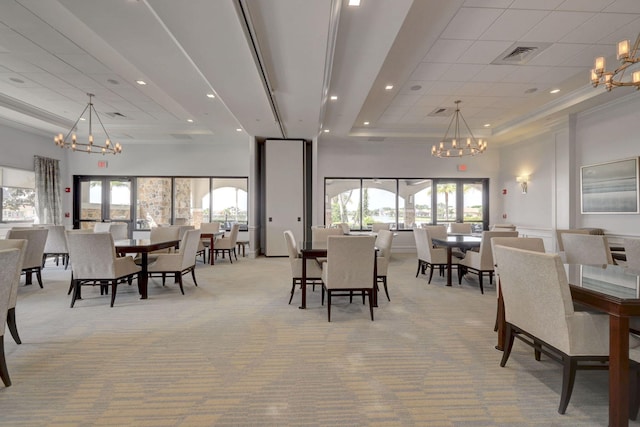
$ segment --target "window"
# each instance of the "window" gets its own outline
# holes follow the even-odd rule
[[[171,223],[172,201],[172,179],[161,177],[137,177],[136,225],[136,229],[148,229],[159,225]]]
[[[444,179],[428,178],[406,179],[384,178],[325,178],[325,225],[348,223],[352,230],[369,230],[373,223],[390,223],[392,229],[408,229],[425,224],[447,224],[453,222],[468,222],[473,224],[474,230],[479,231],[488,227],[488,179]]]
[[[32,223],[35,218],[35,172],[3,167],[0,170],[0,182],[2,185],[0,193],[0,199],[2,206],[2,210],[0,218],[0,222],[25,222]]]
[[[248,198],[247,187],[248,183],[246,178],[213,178],[211,181],[211,194],[210,203],[211,209],[210,222],[220,222],[225,229],[230,230],[232,223],[248,224]]]

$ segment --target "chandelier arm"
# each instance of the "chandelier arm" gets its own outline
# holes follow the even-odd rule
[[[472,133],[469,126],[468,125],[466,121],[462,115],[460,113],[460,115],[465,126],[466,127],[469,134],[471,138],[475,143],[476,139]]]
[[[88,105],[87,105],[77,119],[69,131],[64,138],[63,141],[66,142],[68,137],[73,133],[74,129],[77,129],[77,125],[78,123],[85,113],[87,111]]]
[[[443,141],[445,141],[448,135],[452,125],[455,119],[457,114],[454,114],[451,119],[447,129],[444,136]]]
[[[95,108],[92,103],[91,107],[95,113],[96,116],[99,122],[101,127],[107,138],[107,139],[111,140],[111,139],[102,122]]]

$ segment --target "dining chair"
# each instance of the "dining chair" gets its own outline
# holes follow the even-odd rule
[[[14,248],[9,249],[0,250],[0,320],[0,351],[0,377],[6,387],[11,386],[11,381],[7,367],[4,349],[4,340],[5,324],[8,314],[10,295],[15,283],[16,274],[19,274],[20,268],[20,264],[19,260],[21,255],[21,250]]]
[[[577,369],[607,369],[609,356],[609,315],[582,311],[574,311],[571,294],[563,264],[558,254],[548,254],[497,245],[494,249],[502,283],[501,287],[504,303],[507,340],[500,365],[503,368],[509,360],[515,337],[533,347],[537,354],[542,353],[563,364],[563,376],[560,401],[558,412],[564,415],[571,396]]]
[[[481,293],[484,294],[483,282],[483,278],[485,274],[489,276],[489,283],[493,283],[494,267],[494,263],[491,244],[492,237],[518,237],[518,231],[483,231],[480,246],[478,252],[472,251],[467,251],[464,256],[459,262],[458,271],[458,281],[461,285],[463,276],[467,273],[472,273],[478,275],[479,286]]]
[[[423,225],[421,229],[425,229],[429,231],[429,234],[432,239],[446,239],[448,234],[447,231],[447,227],[444,225]]]
[[[312,228],[312,242],[315,244],[326,244],[328,236],[337,236],[344,235],[343,228]]]
[[[228,237],[224,236],[216,241],[214,251],[215,256],[217,257],[218,253],[221,253],[223,258],[225,253],[228,253],[230,262],[233,263],[232,254],[237,261],[236,245],[240,224],[235,223],[231,226],[231,230]]]
[[[447,250],[444,248],[436,248],[432,242],[431,229],[427,228],[414,228],[413,231],[417,250],[418,266],[416,276],[417,278],[420,273],[425,274],[428,269],[430,271],[428,281],[429,285],[431,282],[434,268],[437,267],[442,271],[448,267],[447,260]],[[441,232],[437,229],[435,229],[436,234]]]
[[[471,234],[472,232],[472,227],[471,223],[460,223],[452,222],[454,223],[450,223],[450,231],[451,233],[462,234]]]
[[[323,285],[322,298],[323,304],[325,291],[327,295],[327,307],[328,321],[331,322],[331,302],[333,296],[352,296],[356,291],[368,296],[371,320],[374,320],[372,295],[377,281],[374,273],[375,259],[375,236],[328,236],[327,241],[327,262],[322,265],[322,281]]]
[[[565,234],[590,234],[590,230],[585,228],[586,229],[556,229],[556,240],[557,250],[564,262],[565,258],[563,240],[562,236]]]
[[[184,293],[182,276],[190,272],[195,286],[198,286],[196,279],[195,272],[196,254],[200,240],[201,230],[195,230],[186,231],[180,244],[179,250],[175,253],[160,254],[154,263],[148,266],[148,273],[149,277],[158,276],[162,276],[162,282],[164,287],[166,274],[173,274],[183,296]]]
[[[289,303],[290,304],[294,295],[296,285],[302,286],[302,259],[297,246],[295,238],[291,230],[284,231],[284,236],[287,248],[291,271],[292,281]],[[321,282],[321,274],[322,272],[320,266],[314,260],[306,260],[306,274],[307,284],[312,284],[315,289],[315,284]]]
[[[607,237],[602,235],[576,234],[574,233],[564,233],[562,237],[565,259],[566,263],[571,264],[588,264],[597,265],[614,264],[608,242]]]
[[[160,227],[150,228],[150,242],[153,243],[176,240],[179,240],[180,226],[164,226]],[[148,256],[149,262],[154,259],[160,254],[172,253],[174,250],[174,248],[167,248],[150,252]]]
[[[106,232],[108,233],[110,232],[112,223],[108,222],[96,222],[94,223],[93,232],[96,233],[102,233]]]
[[[201,223],[200,227],[201,233],[218,233],[220,230],[220,222],[212,222],[210,223]],[[197,255],[202,255],[203,259],[203,263],[206,263],[206,251],[210,249],[210,242],[211,242],[210,238],[202,238],[200,243],[199,243]]]
[[[116,222],[111,224],[109,231],[112,235],[114,240],[124,240],[129,238],[128,224],[119,222],[121,223]]]
[[[7,232],[6,239],[24,239],[28,241],[22,265],[22,271],[26,277],[26,284],[30,284],[31,274],[35,272],[40,288],[43,288],[42,275],[41,277],[42,262],[47,236],[49,231],[45,228],[34,228],[28,229],[11,229]]]
[[[632,269],[640,271],[640,239],[634,239],[626,238],[622,240],[625,251],[626,259],[626,267]]]
[[[390,302],[390,298],[388,290],[388,283],[387,279],[388,273],[388,268],[391,257],[391,250],[394,234],[389,230],[383,230],[378,231],[375,242],[375,247],[378,249],[376,261],[377,262],[376,267],[377,276],[376,281],[376,293],[378,290],[378,286],[380,283],[383,285],[385,293]]]
[[[373,223],[371,227],[371,231],[374,233],[375,233],[381,230],[389,230],[391,224],[389,223]]]
[[[351,231],[350,228],[349,224],[344,222],[338,224],[337,228],[341,228],[343,232],[344,235],[350,234]]]
[[[66,271],[68,267],[69,257],[65,234],[65,226],[61,225],[56,225],[48,224],[42,226],[48,230],[47,237],[43,251],[42,264],[43,269],[45,266],[46,259],[50,257],[55,257],[56,266],[58,266],[60,259]]]
[[[71,285],[73,289],[73,294],[70,306],[73,308],[76,300],[81,299],[81,286],[88,285],[100,285],[101,292],[111,284],[111,299],[110,306],[113,307],[116,296],[117,285],[126,278],[129,282],[133,277],[138,275],[141,269],[130,257],[117,257],[113,238],[110,233],[77,233],[67,232],[66,234],[72,269]]]
[[[6,319],[8,328],[16,344],[21,344],[21,340],[18,333],[17,329],[15,308],[17,303],[18,287],[21,274],[21,269],[16,267],[14,281],[13,281],[9,298],[8,310]],[[22,266],[28,242],[24,239],[0,239],[0,250],[17,249],[20,251],[20,256],[18,260],[17,266]]]

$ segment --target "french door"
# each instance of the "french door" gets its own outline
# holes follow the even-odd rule
[[[111,222],[126,223],[131,233],[132,227],[132,220],[134,216],[134,188],[132,179],[127,177],[95,177],[74,176],[74,192],[73,223],[75,229],[93,229],[95,222]]]
[[[437,214],[435,222],[439,224],[447,224],[452,222],[467,223],[472,223],[475,231],[479,231],[488,229],[489,216],[488,201],[488,179],[433,179],[433,186],[435,190],[433,193]]]

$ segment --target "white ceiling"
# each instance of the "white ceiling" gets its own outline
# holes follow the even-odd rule
[[[640,31],[640,0],[361,0],[360,7],[349,7],[346,0],[4,0],[0,1],[0,122],[47,135],[68,131],[86,105],[88,92],[95,94],[94,103],[110,136],[124,145],[141,143],[218,144],[246,143],[249,136],[280,138],[385,139],[389,141],[441,139],[451,116],[430,117],[428,113],[441,108],[454,109],[454,100],[462,100],[461,112],[475,135],[499,142],[537,126],[544,126],[560,116],[634,93],[630,87],[611,91],[591,87],[587,78],[595,56],[605,55],[610,65],[615,63],[615,44],[624,38],[634,41]],[[537,45],[544,48],[525,64],[496,65],[491,63],[516,47]]]

